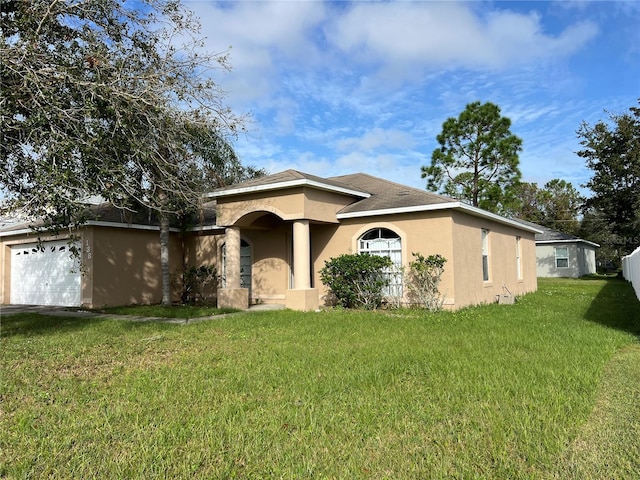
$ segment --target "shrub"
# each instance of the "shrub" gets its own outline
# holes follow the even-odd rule
[[[327,286],[337,305],[347,308],[360,308],[373,309],[378,307],[382,304],[383,296],[383,288],[389,284],[384,271],[393,265],[389,257],[383,257],[366,254],[344,254],[338,257],[331,258],[320,271],[320,277],[323,284]]]
[[[388,269],[386,269],[387,277],[391,282],[388,289],[385,293],[384,300],[386,302],[386,306],[390,308],[401,308],[405,303],[403,286],[406,284],[406,275],[405,268],[401,265],[394,264]]]
[[[182,297],[182,302],[186,304],[204,303],[205,299],[204,294],[206,287],[211,285],[215,288],[218,284],[217,269],[213,266],[202,265],[198,267],[192,266],[183,268],[182,279],[183,290]]]
[[[407,286],[410,292],[410,297],[413,302],[423,306],[430,311],[437,311],[441,309],[444,302],[444,297],[440,296],[439,287],[444,270],[444,266],[447,260],[440,254],[431,255],[426,257],[419,253],[412,253],[414,259],[409,265],[409,269]]]

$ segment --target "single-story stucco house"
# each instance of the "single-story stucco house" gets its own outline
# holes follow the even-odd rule
[[[506,292],[518,296],[537,289],[535,234],[541,232],[538,228],[496,215],[453,199],[361,173],[323,178],[292,170],[288,170],[216,190],[207,196],[209,213],[199,225],[187,230],[173,229],[170,238],[170,268],[177,280],[184,266],[214,265],[222,279],[220,288],[211,292],[220,306],[245,308],[254,303],[274,303],[301,310],[314,310],[327,302],[327,292],[318,273],[327,260],[345,253],[367,253],[389,256],[396,265],[407,266],[413,259],[412,253],[441,254],[447,259],[441,285],[445,308],[456,309],[471,305],[494,302]],[[160,302],[161,284],[158,228],[149,217],[125,215],[104,205],[93,208],[93,216],[83,227],[73,232],[75,244],[81,251],[80,259],[69,256],[69,235],[43,237],[41,244],[26,225],[13,225],[0,231],[1,299],[3,303],[70,305],[90,307]],[[175,288],[175,300],[180,300],[180,288]],[[403,292],[401,284],[395,284],[395,291]]]
[[[573,235],[559,231],[530,222],[522,222],[542,231],[535,235],[536,249],[537,277],[571,277],[575,278],[596,273],[596,266],[595,251],[600,245]]]

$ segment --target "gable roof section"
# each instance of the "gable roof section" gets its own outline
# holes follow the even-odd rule
[[[352,186],[357,189],[366,191],[371,194],[368,198],[357,201],[345,207],[337,214],[346,218],[348,214],[366,213],[430,205],[440,205],[455,202],[456,200],[426,191],[392,182],[387,180],[362,173],[333,177],[328,179]]]
[[[340,193],[361,198],[366,198],[371,195],[365,191],[359,191],[351,186],[339,182],[290,169],[279,173],[253,179],[240,183],[225,187],[220,188],[208,194],[207,197],[211,198],[273,190],[302,186],[306,186],[328,191]]]
[[[535,238],[536,244],[566,243],[577,243],[581,242],[594,247],[600,247],[599,244],[586,240],[574,235],[552,229],[535,223],[522,220],[517,220],[521,223],[532,226],[540,230],[540,233],[536,234]]]
[[[362,173],[323,178],[291,169],[278,173],[250,180],[237,184],[217,189],[206,196],[210,198],[247,194],[256,192],[271,191],[300,186],[305,186],[340,193],[354,197],[354,201],[337,212],[337,219],[341,219],[437,210],[456,210],[471,215],[504,224],[533,233],[540,233],[540,229],[472,206],[458,200]]]
[[[365,190],[371,193],[370,197],[355,202],[341,209],[337,214],[338,219],[394,214],[440,210],[457,210],[468,214],[511,226],[523,230],[536,233],[541,231],[535,227],[524,224],[470,205],[455,199],[412,187],[395,183],[387,180],[361,173],[329,178],[345,184],[352,185],[356,188]]]

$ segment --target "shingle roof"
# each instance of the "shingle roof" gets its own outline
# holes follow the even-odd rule
[[[329,180],[338,182],[359,190],[366,191],[372,195],[367,198],[361,199],[345,207],[337,213],[341,214],[371,211],[399,209],[409,207],[430,205],[445,204],[458,201],[451,198],[393,182],[363,173],[358,173],[342,176],[330,177]]]
[[[207,196],[216,198],[224,196],[235,195],[300,186],[335,191],[353,197],[353,201],[337,212],[337,219],[353,217],[413,212],[443,209],[454,209],[476,216],[486,218],[535,233],[535,228],[472,206],[458,200],[362,173],[323,178],[293,170],[287,170],[282,172],[214,190]]]
[[[134,212],[118,208],[107,202],[101,204],[88,206],[85,212],[85,220],[88,225],[94,224],[106,224],[126,226],[138,225],[136,226],[159,227],[159,222],[157,212],[142,208]],[[202,215],[195,215],[190,219],[189,223],[198,226],[210,226],[215,225],[216,218],[215,201],[211,201],[203,205]],[[30,221],[22,220],[21,221],[13,222],[0,225],[0,233],[11,235],[14,232],[19,232],[32,229],[32,227],[39,227],[43,225],[43,220]],[[176,223],[172,221],[172,227],[179,227]]]
[[[584,242],[599,247],[599,245],[574,235],[556,230],[531,222],[518,219],[517,221],[526,225],[532,226],[542,231],[542,233],[537,233],[535,236],[535,241],[541,243],[564,242]]]
[[[267,190],[273,188],[281,188],[287,186],[308,185],[312,185],[318,188],[324,188],[342,191],[355,196],[367,196],[365,192],[359,192],[354,190],[353,186],[348,185],[329,179],[289,169],[275,174],[260,177],[217,189],[208,196],[213,197],[236,193],[244,193],[251,191]]]

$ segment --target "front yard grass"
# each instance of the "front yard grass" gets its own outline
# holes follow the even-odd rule
[[[303,313],[288,311],[255,312],[186,325],[52,317],[26,314],[2,318],[0,359],[2,367],[0,407],[0,478],[421,478],[544,479],[633,478],[640,469],[640,347],[640,305],[628,283],[617,279],[539,281],[539,292],[524,297],[515,305],[492,305],[434,314],[417,311],[360,312],[338,311]]]
[[[98,313],[103,313],[117,315],[129,315],[147,317],[178,318],[190,319],[192,318],[205,317],[227,313],[231,313],[237,311],[232,309],[226,309],[203,305],[174,305],[170,306],[156,305],[133,305],[129,306],[108,307],[92,310]]]

